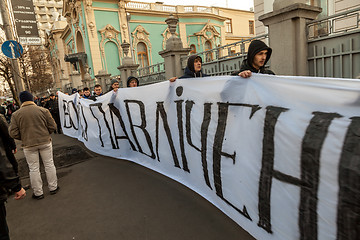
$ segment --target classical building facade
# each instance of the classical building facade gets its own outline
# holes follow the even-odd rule
[[[157,3],[147,3],[131,1],[117,0],[64,0],[62,13],[66,20],[57,19],[51,32],[47,39],[47,45],[51,50],[53,58],[54,76],[56,80],[58,89],[84,86],[85,82],[93,82],[97,75],[106,73],[114,77],[119,76],[121,71],[117,68],[122,64],[124,53],[121,45],[125,42],[130,44],[129,54],[140,68],[159,63],[165,61],[158,53],[165,50],[166,42],[171,35],[165,21],[171,14],[180,20],[175,34],[180,37],[185,48],[190,48],[191,53],[196,53],[244,39],[255,37],[254,13],[249,11],[215,7],[187,6],[174,6]]]

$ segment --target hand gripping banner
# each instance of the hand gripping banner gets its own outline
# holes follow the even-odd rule
[[[340,79],[259,75],[255,73],[250,79],[228,76],[185,79],[178,79],[175,83],[166,82],[135,88],[125,88],[98,97],[96,101],[79,98],[78,93],[70,96],[58,92],[62,129],[66,135],[79,139],[91,150],[100,154],[134,162],[167,176],[185,185],[205,198],[222,211],[257,239],[285,240],[294,239],[328,239],[354,240],[360,237],[360,81],[353,79]]]

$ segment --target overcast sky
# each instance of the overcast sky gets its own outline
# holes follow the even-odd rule
[[[225,7],[244,10],[250,10],[251,7],[253,7],[253,0],[196,0],[198,1],[190,0],[136,0],[134,1],[143,2],[153,2],[153,3],[158,1],[168,5],[187,5],[208,6],[212,6]]]

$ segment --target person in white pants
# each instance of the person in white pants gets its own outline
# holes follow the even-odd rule
[[[10,136],[15,139],[21,140],[25,157],[29,167],[29,171],[31,186],[33,190],[33,198],[38,200],[44,198],[41,175],[40,173],[39,154],[41,156],[45,169],[50,194],[56,194],[60,188],[57,183],[56,169],[54,163],[53,158],[52,143],[50,134],[56,130],[56,124],[50,113],[47,109],[38,106],[34,103],[32,94],[26,91],[20,92],[20,100],[22,104],[20,109],[13,113],[9,129]]]

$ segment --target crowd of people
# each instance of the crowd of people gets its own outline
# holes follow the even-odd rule
[[[44,198],[43,187],[40,171],[39,154],[44,164],[50,194],[56,194],[60,188],[57,183],[57,179],[56,170],[53,159],[51,132],[62,134],[57,96],[51,93],[49,97],[34,97],[30,92],[24,91],[19,94],[21,106],[17,106],[14,102],[10,101],[4,102],[0,107],[0,129],[1,133],[0,144],[0,239],[9,239],[9,230],[6,221],[6,213],[5,204],[9,191],[15,194],[15,199],[21,199],[26,196],[26,192],[21,185],[18,174],[18,165],[14,155],[17,151],[14,139],[22,141],[22,146],[29,169],[30,182],[33,193],[32,198],[39,200]],[[240,71],[232,73],[243,78],[249,78],[253,73],[274,74],[271,70],[265,68],[265,65],[270,58],[272,51],[266,44],[259,40],[255,40],[250,43],[247,57],[241,66]],[[208,77],[202,71],[202,58],[197,55],[193,55],[188,58],[187,66],[184,75],[179,78],[185,78]],[[92,94],[88,87],[78,90],[73,88],[71,94],[78,93],[81,98],[95,100],[104,94],[101,85],[95,85]],[[139,87],[139,81],[136,77],[130,76],[127,80],[127,87]],[[117,93],[120,85],[117,79],[112,79],[110,89],[107,91]],[[176,81],[177,77],[168,79],[172,82]]]

